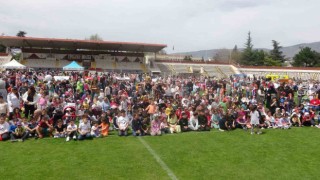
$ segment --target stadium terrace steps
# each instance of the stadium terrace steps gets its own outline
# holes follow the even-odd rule
[[[56,67],[56,61],[44,59],[28,59],[25,63],[25,64],[27,67],[36,68],[41,68]]]
[[[91,68],[96,69],[97,68],[96,63],[94,60],[92,63],[91,61]]]
[[[171,73],[172,72],[168,66],[164,64],[157,64],[158,67],[162,73]]]
[[[61,68],[71,63],[71,61],[65,60],[59,60],[59,67]]]
[[[114,61],[110,61],[103,59],[97,59],[96,58],[95,63],[96,68],[107,69],[115,69],[113,66],[114,62],[115,63]]]
[[[115,62],[112,63],[112,68],[115,69],[117,69],[117,63]]]
[[[28,63],[27,59],[23,59],[23,61],[22,59],[20,63],[22,64],[25,65]]]
[[[141,65],[140,63],[134,62],[117,62],[117,68],[115,69],[122,70],[142,70]]]
[[[55,62],[55,68],[59,68],[60,66],[60,62],[61,61],[57,60]]]
[[[144,65],[146,64],[141,63],[140,66],[143,72],[146,73],[148,72],[148,70],[146,66]]]

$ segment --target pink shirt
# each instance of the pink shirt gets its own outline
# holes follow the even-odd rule
[[[39,105],[44,106],[47,104],[47,100],[43,97],[40,97],[39,102],[38,101]]]

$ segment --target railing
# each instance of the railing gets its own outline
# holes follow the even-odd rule
[[[202,61],[200,62],[196,61],[180,60],[155,60],[155,62],[159,62],[170,63],[174,63],[189,64],[210,64],[225,65],[231,65],[228,63],[222,63],[207,61]]]

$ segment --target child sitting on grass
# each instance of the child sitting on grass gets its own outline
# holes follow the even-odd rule
[[[91,136],[94,137],[100,137],[101,135],[101,130],[100,130],[98,122],[93,122],[93,125],[91,129]]]
[[[29,137],[33,137],[38,138],[38,135],[36,129],[38,125],[34,118],[31,118],[29,122],[26,122],[27,119],[25,118],[23,118],[23,121],[25,125],[24,126],[27,131],[29,135]]]
[[[62,120],[60,118],[57,123],[57,124],[54,129],[55,129],[54,138],[64,138],[66,134],[66,129],[65,125],[64,125]]]
[[[29,135],[27,131],[24,127],[21,122],[17,122],[16,124],[17,126],[14,131],[13,133],[12,131],[11,135],[10,133],[11,139],[12,142],[21,141],[23,142],[28,136]]]
[[[88,121],[88,117],[85,115],[82,116],[82,121],[79,125],[78,132],[79,133],[78,140],[90,139],[92,138],[91,133],[91,126],[89,122]]]
[[[104,118],[103,118],[101,123],[100,126],[101,130],[101,134],[103,137],[107,137],[108,136],[109,128],[109,122],[107,118],[108,117]]]
[[[155,115],[155,119],[151,121],[151,136],[161,135],[161,130],[160,125],[161,123],[158,117],[156,116]],[[186,117],[186,126],[185,128],[187,132],[188,129],[188,120]]]
[[[69,141],[71,137],[72,138],[75,140],[77,139],[77,129],[78,129],[76,124],[75,124],[73,119],[71,119],[69,125],[67,126],[66,137],[67,135],[66,141]]]
[[[279,119],[278,123],[278,127],[284,129],[289,129],[291,126],[290,120],[287,113],[286,113]]]
[[[38,133],[39,137],[40,138],[44,138],[42,137],[48,136],[52,137],[53,127],[50,123],[49,120],[49,116],[46,115],[42,117],[39,122],[37,127],[36,128],[36,132]]]
[[[118,132],[120,137],[121,136],[127,136],[128,134],[128,126],[129,124],[128,119],[125,114],[125,112],[126,111],[122,110],[119,117],[118,116],[117,123],[119,128]]]

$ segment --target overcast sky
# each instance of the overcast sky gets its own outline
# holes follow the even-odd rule
[[[82,39],[96,33],[100,35],[104,40],[168,44],[167,52],[179,52],[221,48],[233,48],[235,44],[242,48],[246,40],[248,31],[252,33],[254,47],[263,48],[271,48],[271,40],[278,40],[282,46],[286,46],[301,43],[320,41],[320,0],[314,0],[71,0],[3,0],[0,6],[0,34],[15,35],[20,30],[26,31],[28,36],[36,37],[67,38]]]

